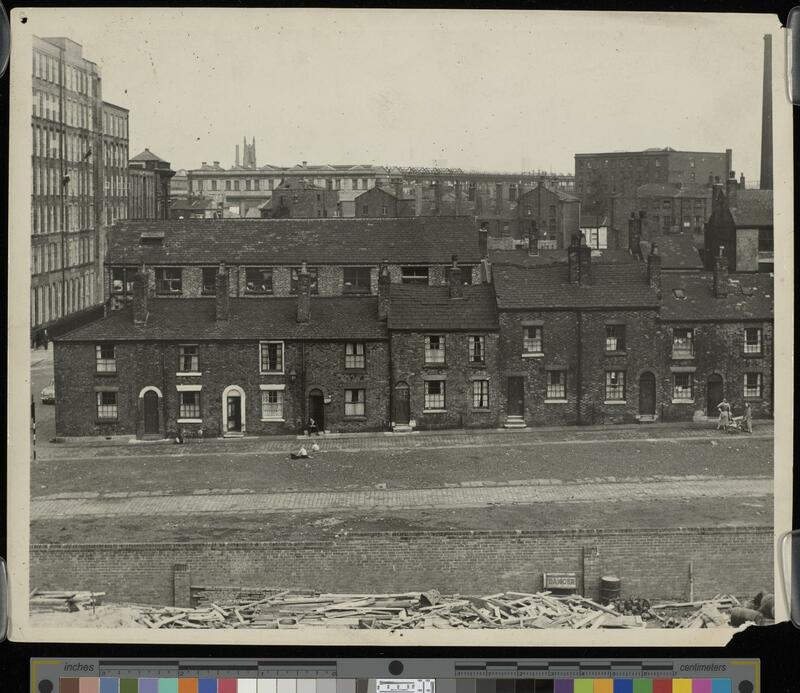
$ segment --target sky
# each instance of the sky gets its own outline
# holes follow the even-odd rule
[[[104,99],[130,109],[130,156],[146,147],[171,163],[173,169],[198,167],[202,161],[232,165],[235,145],[255,136],[258,165],[310,163],[440,166],[513,171],[540,169],[573,173],[575,153],[669,147],[686,150],[721,151],[732,147],[734,168],[753,180],[759,177],[763,34],[778,29],[777,19],[768,15],[719,15],[393,10],[256,10],[181,9],[147,10],[38,9],[29,11],[25,29],[39,36],[68,36],[84,46],[84,56],[101,66]]]

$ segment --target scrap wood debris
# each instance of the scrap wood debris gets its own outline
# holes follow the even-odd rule
[[[192,606],[169,607],[139,606],[135,609],[135,623],[151,629],[234,629],[241,628],[286,629],[313,627],[387,630],[391,632],[420,628],[463,629],[496,628],[538,629],[559,628],[571,629],[690,628],[736,627],[745,623],[768,624],[773,616],[773,595],[763,592],[745,606],[734,596],[718,594],[712,599],[696,601],[652,603],[643,598],[618,599],[607,605],[576,594],[557,594],[547,591],[531,593],[509,591],[482,596],[442,595],[437,590],[376,594],[322,593],[310,590],[277,590],[191,587]],[[84,611],[98,605],[105,593],[78,591],[34,591],[31,595],[31,609],[35,611]]]
[[[90,609],[100,604],[105,594],[104,592],[78,591],[49,591],[34,589],[29,596],[30,611],[61,611],[72,612]]]

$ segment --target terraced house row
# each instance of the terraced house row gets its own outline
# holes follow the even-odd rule
[[[689,419],[717,415],[717,405],[724,395],[739,413],[748,401],[756,417],[771,416],[773,369],[772,276],[764,273],[729,273],[724,248],[709,272],[699,263],[666,263],[692,268],[662,271],[662,254],[654,246],[641,258],[624,250],[595,251],[576,238],[566,250],[541,251],[536,247],[489,254],[473,218],[254,220],[130,222],[114,228],[106,264],[107,316],[55,341],[56,427],[59,436],[129,435],[159,437],[176,435],[209,437],[298,433],[308,428],[311,418],[320,429],[331,432],[513,427]]]

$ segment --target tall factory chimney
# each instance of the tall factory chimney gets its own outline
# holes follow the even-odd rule
[[[773,189],[773,150],[772,127],[772,46],[771,35],[767,33],[764,37],[764,63],[763,82],[762,115],[761,159],[760,186],[762,190]]]

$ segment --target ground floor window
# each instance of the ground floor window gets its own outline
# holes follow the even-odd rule
[[[445,397],[445,386],[446,384],[444,380],[427,380],[424,385],[424,410],[440,410],[445,409],[446,402]]]
[[[97,419],[116,420],[118,417],[117,392],[108,392],[105,391],[96,393],[97,407]]]
[[[566,399],[566,372],[554,370],[548,372],[546,396],[547,399],[557,399],[561,400]]]
[[[472,383],[473,409],[489,409],[489,380],[475,380]]]
[[[750,372],[744,374],[744,397],[749,398],[761,398],[762,394],[762,374],[757,372]]]
[[[605,389],[606,393],[605,398],[610,401],[625,401],[625,375],[624,371],[606,371],[606,385]]]
[[[179,418],[184,419],[197,419],[201,418],[200,395],[200,391],[183,391],[179,393],[180,399]]]
[[[675,373],[673,376],[673,393],[672,397],[674,401],[694,401],[693,384],[693,373]]]
[[[281,420],[284,418],[283,413],[283,392],[279,390],[267,390],[262,392],[262,419],[267,420]]]
[[[345,404],[344,414],[348,417],[355,416],[365,416],[365,389],[346,389],[344,398]]]

